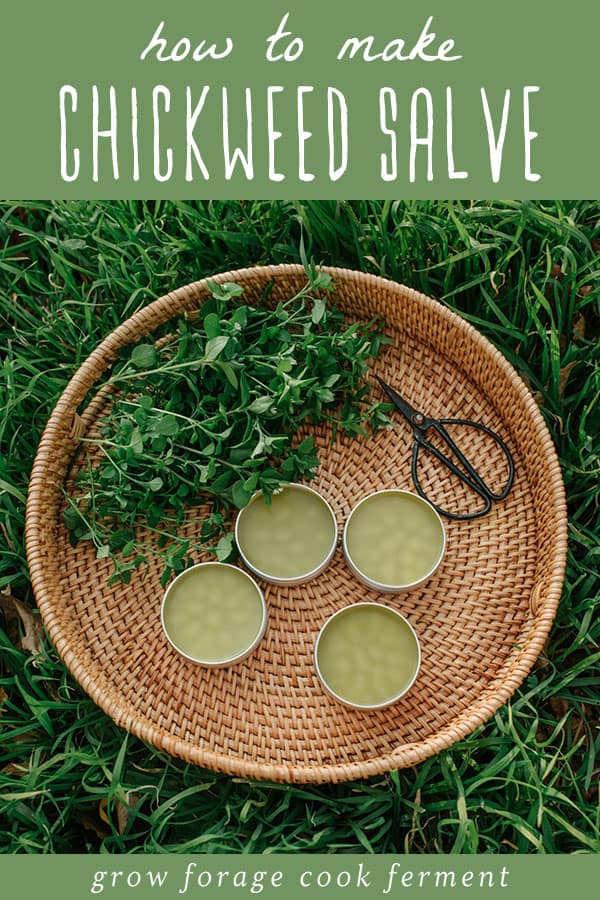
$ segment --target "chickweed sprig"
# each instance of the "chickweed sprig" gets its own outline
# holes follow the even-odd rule
[[[143,342],[126,351],[109,378],[115,398],[95,437],[84,441],[89,461],[80,467],[64,516],[72,541],[92,540],[98,556],[113,559],[113,579],[130,580],[132,571],[155,553],[164,561],[163,581],[188,566],[200,550],[212,549],[220,561],[234,557],[233,535],[226,530],[231,510],[244,507],[254,492],[260,489],[267,499],[283,484],[313,476],[319,462],[312,437],[294,440],[301,425],[324,423],[349,435],[362,435],[387,423],[384,404],[366,404],[368,362],[387,340],[378,321],[347,324],[341,313],[322,296],[332,289],[330,276],[312,267],[307,285],[296,295],[272,308],[232,301],[243,293],[239,284],[211,284],[211,295],[195,319],[183,316],[160,342]],[[191,507],[212,499],[212,512],[203,517],[196,541],[177,533],[189,516]],[[139,538],[139,525],[147,529],[144,541]]]

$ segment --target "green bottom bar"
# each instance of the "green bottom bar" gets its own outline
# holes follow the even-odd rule
[[[593,896],[600,876],[600,859],[596,856],[508,856],[477,855],[459,858],[447,855],[292,855],[196,856],[143,855],[118,857],[105,855],[8,856],[1,859],[0,868],[4,896],[38,897],[77,900],[90,897],[170,900],[179,897],[226,900],[261,895],[265,898],[316,898],[397,897],[424,900],[463,896],[501,897],[512,900],[542,896],[547,900],[569,896],[576,884],[578,896]]]

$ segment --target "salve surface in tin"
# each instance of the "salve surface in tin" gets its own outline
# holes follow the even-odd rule
[[[268,580],[291,581],[297,579],[302,580],[317,574],[332,555],[337,541],[337,527],[331,508],[321,496],[310,488],[296,484],[288,485],[271,497],[271,502],[267,503],[261,495],[256,495],[240,513],[236,525],[236,540],[243,559],[255,573]]]
[[[395,702],[409,689],[416,677],[420,664],[420,647],[415,633],[405,618],[391,608],[376,603],[359,603],[340,610],[326,622],[319,635],[315,649],[315,659],[318,673],[325,686],[336,698],[349,705],[361,708],[378,708]]]
[[[262,635],[266,622],[266,610],[261,590],[250,576],[236,567],[219,563],[204,563],[192,567],[178,576],[167,589],[163,602],[162,619],[166,635],[175,648],[189,658],[207,665],[225,665],[243,658],[256,644]]]
[[[344,535],[344,546],[347,559],[357,572],[377,588],[405,589],[420,583],[435,571],[443,555],[445,547],[445,532],[440,517],[430,504],[415,494],[400,490],[384,490],[369,496],[354,507],[346,523]]]

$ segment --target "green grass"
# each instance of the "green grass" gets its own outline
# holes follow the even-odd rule
[[[0,204],[0,565],[2,669],[0,680],[0,845],[5,852],[107,851],[336,852],[600,852],[600,717],[599,528],[600,398],[600,203],[588,201],[510,202],[160,202]],[[298,261],[301,232],[308,252],[318,262],[355,267],[394,278],[437,297],[481,329],[530,383],[558,447],[569,501],[570,545],[564,594],[548,644],[531,674],[507,705],[473,735],[417,768],[358,783],[319,787],[292,787],[240,781],[189,766],[160,753],[117,728],[80,689],[26,611],[34,607],[23,547],[24,503],[29,472],[44,423],[71,374],[108,331],[141,306],[174,287],[203,276],[244,265]],[[25,634],[27,647],[40,640],[42,652],[34,656],[21,645]],[[21,602],[25,626],[13,600]]]

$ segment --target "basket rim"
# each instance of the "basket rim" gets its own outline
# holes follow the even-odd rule
[[[354,762],[309,765],[260,762],[190,744],[136,713],[128,712],[114,695],[105,672],[93,673],[80,657],[53,608],[53,594],[47,583],[44,545],[40,538],[43,512],[40,499],[46,484],[45,467],[56,441],[65,431],[65,416],[73,418],[76,408],[116,356],[119,349],[183,311],[189,294],[206,291],[210,282],[238,281],[257,274],[274,279],[282,275],[301,276],[305,270],[301,264],[281,264],[243,268],[215,274],[184,285],[156,299],[132,315],[104,338],[71,377],[49,418],[38,446],[31,473],[26,505],[25,546],[33,590],[44,625],[66,666],[95,703],[121,727],[159,749],[192,763],[234,776],[290,783],[318,783],[348,781],[382,774],[394,769],[415,765],[466,737],[487,720],[506,702],[527,676],[543,647],[555,617],[562,591],[567,551],[567,509],[560,465],[552,437],[530,390],[514,368],[496,347],[467,321],[437,301],[416,290],[384,277],[342,267],[322,266],[323,270],[335,280],[356,279],[370,289],[398,289],[462,332],[469,341],[473,341],[502,372],[523,402],[551,475],[546,485],[555,518],[554,541],[551,565],[542,610],[535,610],[535,620],[522,653],[501,669],[497,677],[467,709],[460,712],[438,732],[421,741],[403,745],[384,755]]]

